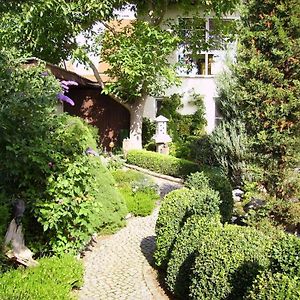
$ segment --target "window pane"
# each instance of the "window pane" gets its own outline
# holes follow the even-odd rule
[[[225,48],[230,36],[230,33],[233,33],[234,29],[234,24],[235,26],[234,20],[228,19],[221,19],[223,20],[215,19],[209,19],[209,28],[208,41],[210,45],[210,49],[223,49]]]
[[[197,59],[194,61],[196,65],[197,69],[197,75],[206,75],[205,66],[205,54],[200,54],[202,55],[199,55]]]
[[[178,22],[179,26],[179,35],[181,39],[181,44],[186,46],[189,51],[193,50],[194,53],[205,40],[205,23],[206,23],[205,19],[197,17],[192,17],[194,18],[179,18]]]
[[[213,70],[214,56],[213,54],[208,54],[208,75],[213,75],[212,68]]]

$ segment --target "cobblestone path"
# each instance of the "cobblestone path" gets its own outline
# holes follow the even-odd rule
[[[158,214],[158,207],[150,216],[144,217],[135,217],[128,220],[127,226],[115,234],[107,237],[99,237],[91,251],[87,251],[83,260],[85,267],[84,287],[79,292],[79,300],[120,300],[124,299],[141,300],[162,300],[169,299],[160,286],[156,279],[157,275],[155,270],[150,266],[153,263],[152,256],[155,246],[155,224]],[[171,183],[160,179],[155,182],[160,185],[161,196],[172,190],[181,186],[179,184]]]

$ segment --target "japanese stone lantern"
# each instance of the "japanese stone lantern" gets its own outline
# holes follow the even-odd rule
[[[167,134],[167,123],[169,120],[163,116],[159,115],[155,120],[156,124],[156,132],[154,136],[152,137],[155,141],[156,145],[156,151],[159,153],[165,154],[169,154],[169,150],[168,143],[172,141],[171,137]]]

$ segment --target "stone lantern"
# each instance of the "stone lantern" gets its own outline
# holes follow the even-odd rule
[[[169,150],[168,143],[172,141],[171,137],[167,134],[167,123],[169,120],[163,116],[159,115],[155,120],[156,124],[156,132],[154,136],[152,137],[155,141],[156,145],[156,151],[159,153],[165,154],[169,154]]]

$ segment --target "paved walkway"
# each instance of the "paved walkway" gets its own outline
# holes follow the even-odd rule
[[[141,300],[162,300],[169,299],[160,286],[157,280],[157,273],[150,265],[154,263],[152,257],[155,247],[155,224],[158,214],[158,207],[150,216],[144,217],[135,217],[128,220],[127,226],[115,234],[107,237],[99,237],[90,252],[88,250],[83,260],[85,265],[86,272],[84,277],[85,283],[79,294],[79,300],[120,300],[124,299]],[[162,179],[154,179],[159,186],[162,197],[172,189],[180,188],[181,184],[172,183]]]

